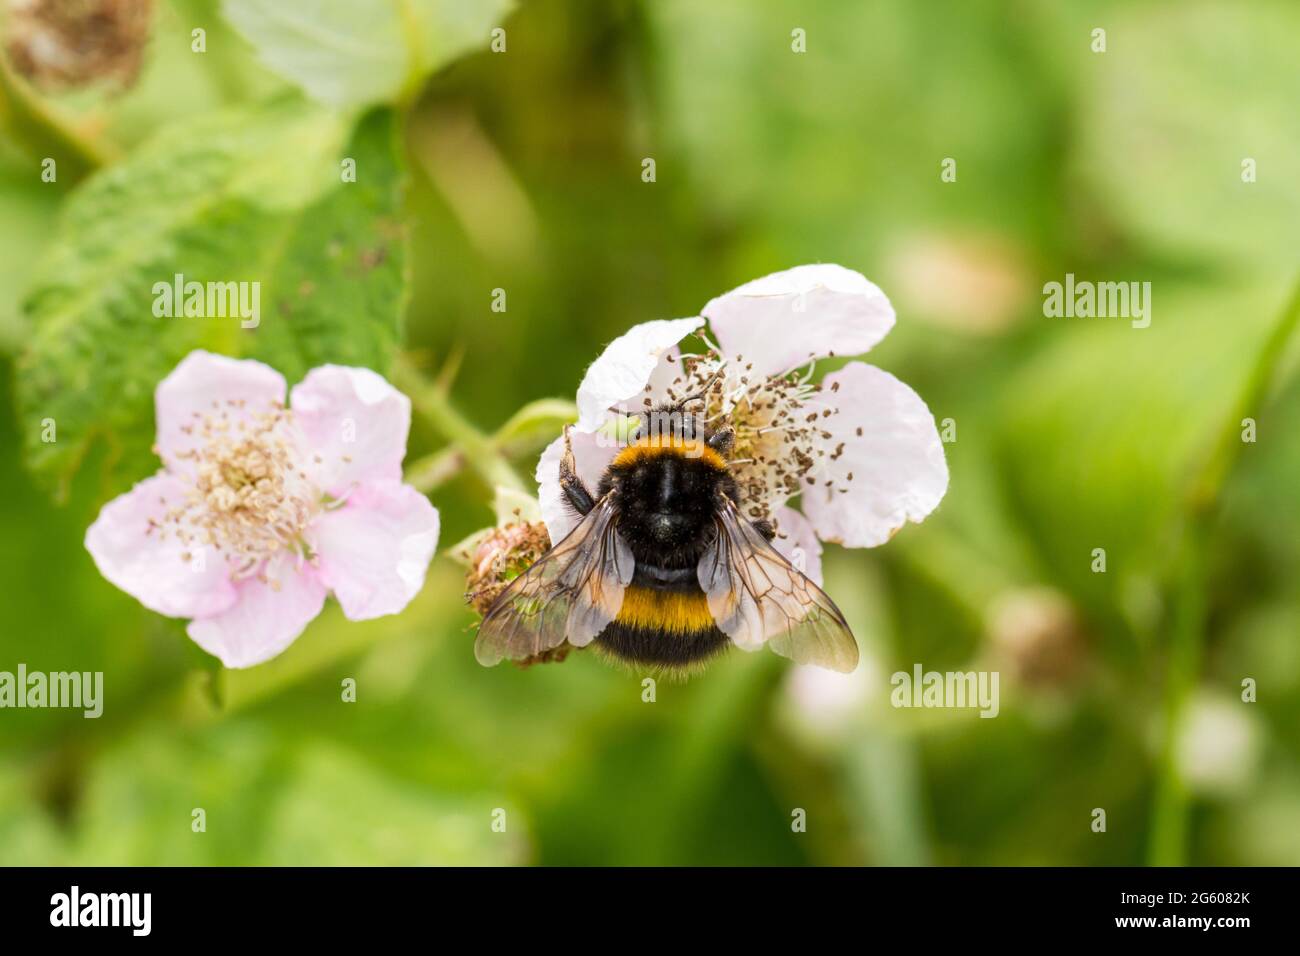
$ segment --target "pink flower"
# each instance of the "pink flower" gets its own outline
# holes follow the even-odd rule
[[[291,391],[287,408],[285,378],[265,364],[196,351],[187,356],[156,388],[157,451],[164,469],[106,505],[86,533],[86,546],[103,576],[159,614],[191,619],[186,631],[195,642],[233,669],[261,663],[281,653],[321,611],[327,591],[332,591],[349,620],[362,620],[400,612],[420,589],[438,539],[439,514],[423,495],[401,482],[411,402],[373,370],[328,365],[314,369]]]
[[[579,421],[570,433],[578,474],[591,489],[619,448],[611,436],[620,417],[708,389],[704,414],[713,429],[729,423],[737,430],[731,468],[742,490],[741,509],[752,517],[773,519],[779,533],[774,545],[819,584],[822,540],[856,548],[880,546],[909,521],[920,522],[936,508],[948,488],[948,470],[933,416],[917,393],[889,373],[857,360],[815,382],[812,371],[818,358],[860,354],[881,341],[896,322],[893,308],[882,291],[858,273],[836,265],[805,265],[757,279],[708,302],[700,317],[651,321],[636,326],[609,344],[587,371],[577,393]],[[559,489],[558,466],[563,450],[562,437],[547,447],[536,468],[542,514],[554,543],[577,524]],[[681,355],[677,344],[692,334],[708,348],[700,355]],[[800,511],[788,505],[797,496]],[[716,343],[703,331],[707,323]]]

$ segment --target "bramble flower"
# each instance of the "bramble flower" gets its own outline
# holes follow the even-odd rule
[[[771,519],[779,532],[774,545],[818,584],[823,540],[855,548],[882,545],[908,521],[920,522],[936,508],[947,488],[948,471],[934,418],[918,394],[889,373],[857,360],[814,381],[817,359],[864,353],[885,337],[896,319],[885,293],[858,273],[836,265],[805,265],[757,279],[708,302],[699,317],[643,322],[613,341],[589,368],[576,394],[580,418],[570,433],[577,473],[592,488],[618,450],[619,419],[702,392],[704,419],[713,430],[731,424],[736,438],[729,465],[745,499],[738,503],[751,519]],[[559,463],[565,447],[561,436],[543,452],[536,471],[542,514],[554,543],[578,523],[559,489]],[[677,345],[692,334],[704,344],[704,352],[683,355]]]
[[[510,583],[545,554],[549,547],[547,531],[542,522],[516,521],[488,530],[478,538],[464,556],[469,568],[466,581],[466,602],[481,615],[485,614],[495,600]]]
[[[349,620],[363,620],[400,612],[420,589],[438,539],[439,514],[424,496],[401,481],[410,417],[410,401],[373,370],[327,365],[312,370],[288,395],[284,377],[263,363],[196,351],[187,356],[156,388],[156,446],[164,468],[106,505],[86,533],[86,546],[103,576],[159,614],[190,619],[186,632],[200,646],[231,668],[252,666],[280,654],[321,611],[327,591],[333,593]]]

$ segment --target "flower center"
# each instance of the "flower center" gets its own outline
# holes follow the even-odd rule
[[[752,519],[771,518],[774,511],[806,488],[817,484],[827,456],[826,445],[832,437],[824,422],[839,410],[824,400],[821,387],[810,381],[811,368],[771,377],[755,376],[743,357],[725,358],[713,348],[700,355],[685,355],[678,359],[680,370],[667,391],[671,401],[703,393],[705,425],[712,431],[730,424],[736,436],[728,464],[743,496],[742,507]]]
[[[183,542],[194,547],[212,546],[232,565],[232,574],[237,578],[255,573],[266,559],[283,549],[292,549],[306,559],[311,553],[302,533],[321,507],[321,496],[299,465],[300,451],[295,442],[291,412],[275,402],[263,412],[249,412],[242,402],[228,400],[225,407],[214,402],[211,413],[196,413],[194,423],[182,430],[199,439],[194,447],[175,456],[192,464],[187,504],[170,511],[165,518]]]

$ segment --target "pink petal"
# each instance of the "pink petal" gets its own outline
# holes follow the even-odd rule
[[[773,541],[773,546],[807,577],[820,586],[822,582],[821,554],[822,548],[811,523],[803,514],[789,507],[782,507],[774,514],[777,536]]]
[[[411,417],[411,400],[370,369],[327,365],[312,370],[291,392],[290,403],[295,423],[305,438],[307,449],[307,466],[319,487],[332,495],[341,495],[354,484],[367,481],[400,481]]]
[[[132,490],[107,503],[86,533],[85,544],[99,570],[107,580],[155,612],[174,617],[188,617],[214,614],[229,608],[237,598],[229,579],[225,560],[212,548],[188,544],[179,539],[177,524],[164,522],[167,512],[186,504],[186,484],[164,471],[135,485]]]
[[[536,468],[535,477],[539,485],[539,501],[543,520],[546,525],[553,546],[562,540],[581,520],[561,490],[559,480],[559,465],[564,449],[564,439],[561,435],[543,451]],[[597,493],[597,486],[605,470],[619,450],[616,442],[604,434],[583,432],[573,428],[570,432],[577,473],[594,497]]]
[[[187,633],[202,649],[218,657],[227,668],[246,668],[266,661],[283,652],[321,611],[327,591],[310,565],[297,566],[297,557],[286,552],[268,561],[262,575],[244,578],[237,582],[238,600],[233,606],[219,614],[197,618],[188,624]]]
[[[873,547],[884,543],[908,521],[919,522],[935,509],[947,490],[948,470],[934,419],[921,397],[889,373],[856,361],[825,377],[822,395],[840,409],[822,424],[833,436],[824,442],[826,471],[802,497],[802,509],[823,541],[836,541],[848,547]],[[834,462],[828,459],[841,442],[844,451]],[[829,479],[835,483],[830,489],[823,483]]]
[[[668,320],[654,320],[637,325],[610,343],[587,371],[577,393],[579,416],[577,431],[593,432],[605,422],[608,408],[635,399],[639,405],[640,398],[666,351],[703,325],[703,319],[694,317]]]
[[[364,483],[353,490],[342,507],[319,515],[308,532],[319,555],[319,578],[335,595],[349,620],[363,620],[400,612],[423,586],[426,570],[436,548],[439,531],[439,514],[426,497],[411,487],[394,481]]]
[[[252,360],[240,360],[197,350],[188,354],[156,388],[155,399],[158,453],[169,468],[188,472],[190,466],[177,455],[204,444],[199,426],[205,416],[234,426],[271,410],[276,404],[283,405],[286,389],[285,380],[278,372],[263,363]]]
[[[754,280],[708,302],[703,311],[724,355],[753,365],[753,374],[763,376],[780,374],[807,363],[810,358],[835,355],[850,356],[864,353],[884,338],[895,322],[894,310],[884,293],[861,274],[837,265],[803,265]]]

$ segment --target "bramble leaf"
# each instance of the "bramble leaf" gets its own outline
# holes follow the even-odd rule
[[[141,477],[150,467],[154,387],[183,357],[195,348],[262,359],[294,382],[312,366],[326,362],[369,366],[384,373],[397,343],[405,294],[404,239],[398,220],[401,178],[393,114],[380,110],[363,119],[345,150],[347,125],[337,117],[296,97],[212,115],[170,128],[127,160],[86,181],[71,196],[25,305],[31,335],[19,364],[16,387],[29,467],[60,493],[97,436],[106,439],[118,471],[114,484]],[[236,284],[247,310],[216,302],[215,315],[185,315],[185,301],[167,302],[178,275],[184,283]],[[343,181],[343,158],[355,160],[355,182]],[[52,419],[56,441],[43,425]]]
[[[428,75],[466,52],[489,43],[492,32],[512,7],[512,0],[399,0],[377,4],[340,0],[307,0],[288,5],[280,0],[225,0],[222,7],[225,18],[253,45],[265,66],[296,84],[320,102],[339,108],[391,103],[416,90]]]

